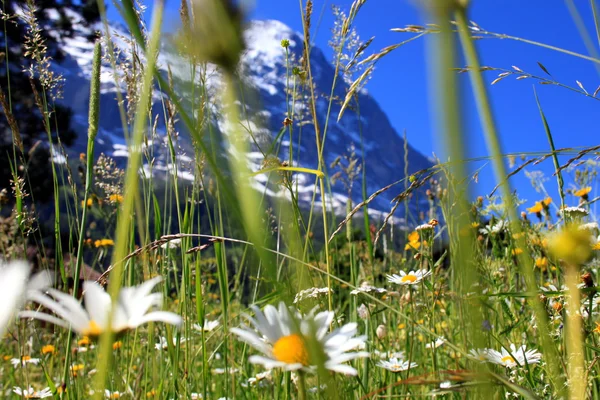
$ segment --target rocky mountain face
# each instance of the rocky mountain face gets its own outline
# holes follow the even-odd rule
[[[300,91],[296,97],[291,96],[290,59],[298,62],[302,54],[303,42],[302,36],[279,21],[250,21],[245,34],[247,48],[242,58],[240,69],[243,85],[241,105],[244,127],[253,133],[252,151],[245,155],[252,170],[259,170],[263,164],[263,154],[280,132],[289,109],[294,111],[292,136],[287,132],[279,138],[279,160],[289,160],[291,151],[294,165],[317,169],[318,159],[314,127],[311,122],[306,94]],[[321,129],[328,125],[323,153],[330,177],[339,172],[339,167],[330,167],[333,162],[354,152],[359,164],[364,150],[368,195],[404,176],[405,144],[375,100],[365,90],[358,92],[359,110],[352,108],[347,110],[341,120],[337,121],[341,101],[346,95],[349,86],[340,76],[337,81],[327,121],[331,90],[336,70],[320,49],[312,48],[311,65],[317,102],[317,111]],[[66,57],[54,66],[65,78],[63,103],[71,107],[74,113],[73,126],[78,133],[76,144],[67,151],[77,154],[85,149],[93,41],[93,30],[78,23],[78,14],[71,13],[75,34],[59,41]],[[154,134],[146,145],[152,147],[153,166],[145,165],[145,171],[163,179],[170,179],[176,172],[180,180],[194,180],[193,150],[184,127],[178,123],[175,128],[179,133],[177,144],[179,155],[175,161],[171,159],[166,144],[166,131],[161,94],[157,89],[154,98],[154,109],[158,118]],[[97,153],[103,152],[124,163],[128,154],[116,96],[118,90],[126,95],[125,88],[117,88],[110,63],[104,62],[102,76],[101,125],[97,143]],[[162,71],[169,71],[182,88],[190,81],[191,69],[188,62],[176,53],[172,44],[166,39],[158,61]],[[344,179],[346,175],[342,174],[331,185],[331,195],[326,199],[339,215],[345,214],[349,193],[354,204],[361,201],[361,175],[357,176],[350,193]],[[313,175],[293,174],[300,203],[309,205],[313,198],[315,180]],[[390,210],[392,199],[405,188],[402,183],[384,193],[370,204],[373,214],[385,213]],[[432,166],[431,161],[408,145],[408,171],[410,173]],[[288,196],[264,175],[257,175],[254,186],[272,196]],[[221,85],[218,71],[208,68],[206,86],[211,93],[216,93]],[[230,127],[214,107],[211,122],[225,135]],[[410,212],[426,210],[425,196],[415,196],[410,202]],[[127,48],[127,36],[124,29],[115,26],[115,40],[123,49]],[[289,57],[281,45],[281,39],[289,40]],[[399,207],[396,217],[402,219],[405,207]],[[126,61],[128,55],[124,52],[120,57]],[[318,194],[315,199],[318,205],[321,199]]]

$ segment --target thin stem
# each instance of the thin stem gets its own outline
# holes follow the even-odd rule
[[[307,399],[307,395],[305,379],[305,375],[301,370],[298,374],[299,379],[298,380],[298,394],[299,400],[305,400]]]
[[[146,67],[140,99],[137,105],[137,109],[133,132],[132,143],[130,149],[130,156],[125,179],[125,188],[132,194],[125,197],[118,218],[116,231],[115,250],[113,254],[113,265],[108,290],[112,300],[112,304],[116,304],[122,283],[122,279],[125,263],[121,262],[127,254],[131,239],[132,217],[134,206],[139,185],[139,171],[141,163],[142,145],[147,118],[146,110],[149,106],[153,84],[154,70],[156,66],[156,55],[159,48],[164,2],[160,0],[155,3],[152,19],[152,29],[146,54]],[[98,372],[96,378],[96,388],[104,388],[111,362],[113,334],[111,325],[115,307],[111,307],[107,321],[106,331],[101,336],[98,359]],[[100,390],[95,393],[94,399],[99,400],[103,398],[103,392]]]
[[[561,202],[561,209],[565,208],[564,182],[560,165],[556,151],[552,134],[548,123],[538,98],[537,93],[534,86],[534,93],[536,101],[544,127],[549,143],[552,153],[553,162],[555,169],[555,173],[557,178],[557,182],[559,191],[559,195]]]
[[[585,395],[587,383],[585,379],[585,358],[583,350],[582,325],[582,320],[579,309],[580,305],[580,292],[578,286],[580,280],[577,266],[570,264],[566,266],[565,283],[567,287],[569,295],[569,300],[567,303],[568,316],[566,330],[566,341],[568,365],[569,387],[569,399],[576,400],[582,400],[586,398]]]

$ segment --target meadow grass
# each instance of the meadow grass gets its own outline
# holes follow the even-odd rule
[[[475,40],[482,36],[520,41],[599,64],[600,59],[541,43],[487,31],[468,20],[469,1],[431,0],[421,5],[433,24],[394,29],[411,37],[366,57],[371,42],[359,43],[353,24],[366,0],[356,0],[346,14],[336,8],[337,23],[333,38],[335,74],[326,115],[319,115],[311,65],[312,1],[298,3],[304,28],[303,59],[292,58],[285,40],[280,45],[286,58],[287,118],[266,148],[244,124],[244,92],[236,69],[243,50],[242,14],[218,0],[182,2],[178,51],[187,59],[193,80],[182,85],[156,67],[162,37],[164,2],[155,2],[149,29],[141,22],[139,4],[124,0],[117,5],[130,31],[132,60],[145,60],[134,67],[117,56],[103,4],[100,8],[104,31],[94,50],[87,152],[69,163],[53,163],[54,248],[47,248],[34,213],[28,206],[28,178],[17,168],[22,162],[17,129],[12,128],[14,186],[7,196],[11,217],[1,220],[0,249],[7,265],[1,269],[0,295],[7,307],[0,315],[0,393],[9,398],[293,399],[330,398],[600,398],[597,275],[600,233],[593,211],[598,149],[555,149],[550,125],[536,96],[549,150],[543,154],[525,154],[517,167],[515,155],[503,153],[483,73],[498,70],[494,84],[513,76],[555,86],[597,100],[596,94],[555,81],[542,64],[545,75],[481,66]],[[395,183],[368,194],[364,148],[354,149],[331,165],[325,163],[326,139],[333,110],[339,107],[338,121],[350,107],[360,116],[359,92],[384,56],[415,40],[428,40],[428,62],[437,136],[447,152],[433,167],[408,176],[408,165]],[[473,172],[466,151],[457,74],[468,72],[481,123],[500,196],[474,197],[470,191]],[[95,150],[99,125],[101,62],[112,67],[116,87],[125,87],[126,99],[116,93],[130,156],[124,169]],[[166,120],[169,161],[177,169],[181,158],[175,121],[181,121],[193,146],[193,184],[181,181],[176,170],[160,181],[141,166],[151,163],[156,116]],[[511,186],[510,177],[548,159],[553,161],[559,198],[551,199],[540,175],[531,178],[541,197],[524,205]],[[332,179],[362,187],[362,202],[348,200],[346,216],[336,215],[330,205]],[[25,285],[21,266],[7,261],[24,258],[29,242],[37,249],[40,269],[53,271],[53,284],[38,275]],[[393,213],[419,195],[427,197],[429,208],[420,215],[407,215],[408,226],[396,227]],[[299,165],[294,139],[313,132],[317,167]],[[398,191],[390,213],[381,220],[369,217],[370,202],[384,191]],[[286,197],[272,198],[249,185],[258,174],[264,174],[286,191]],[[315,178],[311,205],[299,204],[296,172]],[[49,142],[53,142],[50,94],[42,91],[36,104],[44,116]],[[252,171],[243,156],[252,148],[264,155],[263,169]],[[297,123],[296,102],[305,102],[313,131]],[[211,68],[217,69],[222,82],[216,95],[206,90]],[[97,284],[68,279],[90,269],[98,271]],[[214,109],[233,128],[225,133],[212,126]],[[278,158],[282,138],[288,134],[291,145],[286,161]],[[334,99],[335,89],[344,81],[348,83],[345,99]],[[594,46],[583,26],[578,25],[589,46]],[[160,108],[151,106],[160,87]],[[461,51],[468,66],[457,65]],[[11,121],[10,107],[2,105],[5,115]],[[571,3],[574,20],[581,18]],[[220,143],[232,150],[225,156]],[[77,301],[83,292],[83,310]],[[71,233],[63,238],[66,223]]]

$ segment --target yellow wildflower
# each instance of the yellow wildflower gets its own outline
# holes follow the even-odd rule
[[[84,369],[84,365],[82,364],[75,364],[70,367],[71,373],[73,377],[77,377],[78,376],[78,372],[82,371]]]
[[[41,351],[43,355],[48,354],[54,354],[56,350],[54,345],[49,344],[43,346]]]
[[[529,213],[533,213],[539,216],[541,216],[541,213],[544,208],[541,202],[536,202],[533,207],[527,208],[527,210]]]
[[[116,341],[118,342],[114,342],[112,346],[113,348],[113,350],[117,350],[121,348],[122,346],[122,342],[120,341]]]
[[[588,198],[588,195],[592,189],[590,186],[588,186],[579,189],[573,192],[573,195],[577,197],[579,197],[585,200],[589,199]]]
[[[111,239],[99,239],[101,240],[97,240],[93,243],[96,248],[103,247],[109,247],[114,245],[114,241]]]
[[[405,247],[405,250],[418,250],[421,246],[421,244],[419,232],[415,231],[412,231],[408,236],[408,242]],[[427,246],[427,242],[423,240],[423,246],[425,247]]]
[[[571,225],[549,237],[549,242],[548,244],[550,252],[556,257],[565,261],[570,264],[577,265],[585,263],[591,255],[592,245],[592,238],[588,230],[581,230],[574,226]]]
[[[541,270],[541,271],[545,271],[547,269],[548,263],[548,259],[545,257],[539,257],[535,259],[535,266]]]
[[[109,201],[112,203],[122,203],[123,199],[124,199],[122,195],[118,194],[113,194],[109,196]]]

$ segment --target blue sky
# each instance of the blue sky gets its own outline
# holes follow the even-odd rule
[[[443,154],[436,132],[429,85],[426,49],[428,37],[424,37],[391,53],[379,63],[367,88],[385,111],[398,132],[406,130],[410,144],[425,155]],[[473,0],[470,17],[486,30],[534,40],[580,53],[589,54],[564,1],[556,0]],[[512,153],[549,151],[549,147],[533,94],[533,81],[509,78],[489,88],[504,151]],[[546,49],[510,40],[486,39],[477,42],[484,65],[509,69],[515,65],[523,70],[540,76],[545,75],[537,65],[538,61],[545,65],[555,78],[562,83],[576,87],[576,80],[582,82],[587,90],[592,93],[600,83],[600,74],[591,62]],[[551,127],[557,148],[599,145],[600,102],[555,86],[535,84],[537,92]],[[423,24],[429,21],[416,0],[368,0],[360,11],[355,25],[362,40],[375,36],[368,53],[409,38],[408,34],[390,32],[391,28],[412,24]],[[298,0],[257,0],[251,7],[251,18],[280,20],[298,31],[302,30]],[[474,157],[487,155],[467,75],[461,75],[464,118],[470,145],[470,155]],[[314,9],[312,38],[321,49],[331,55],[327,45],[333,20],[331,8],[333,3],[348,11],[352,0],[314,0]],[[472,187],[475,194],[488,194],[495,183],[489,166],[482,171],[479,182]],[[598,48],[589,1],[575,0],[583,17],[594,44]],[[538,197],[522,173],[512,181],[519,189],[521,197],[529,200],[528,206]],[[555,179],[549,176],[552,172],[551,160],[540,166],[528,170],[541,169],[551,178],[545,185],[557,201]],[[177,26],[179,2],[169,1],[167,23]],[[490,83],[498,74],[493,72],[486,76]],[[476,168],[482,164],[473,164],[471,168]]]
[[[443,154],[443,149],[438,144],[431,104],[426,51],[428,37],[413,42],[391,53],[379,63],[367,88],[387,114],[396,130],[400,132],[406,129],[410,144],[426,155]],[[559,0],[473,0],[470,17],[486,30],[534,40],[581,53],[589,54],[564,2]],[[509,78],[489,88],[504,151],[512,153],[548,151],[549,147],[533,94],[533,81]],[[593,63],[549,50],[510,40],[486,39],[477,42],[483,65],[509,69],[515,65],[523,70],[540,76],[544,74],[536,64],[539,60],[559,82],[576,87],[576,80],[582,82],[588,91],[593,92],[600,83],[600,76]],[[552,130],[557,148],[600,145],[600,102],[555,86],[535,85],[539,98]],[[408,38],[407,34],[390,32],[390,28],[429,22],[416,1],[400,0],[367,1],[355,21],[358,32],[364,40],[374,36],[371,52]],[[472,96],[468,76],[461,75],[464,117],[471,145],[470,154],[474,157],[488,155]],[[253,16],[257,18],[270,18],[279,19],[296,29],[301,30],[299,6],[297,1],[258,0]],[[315,0],[315,14],[313,21],[320,16],[321,23],[313,37],[319,47],[326,48],[332,23],[331,2]],[[486,194],[495,186],[489,165],[482,172],[478,183],[473,186],[474,194]],[[529,204],[539,197],[522,173],[513,181],[522,197],[529,200]],[[588,1],[575,1],[591,35],[595,39],[593,19]],[[551,160],[529,170],[542,169],[550,179],[545,185],[557,201],[555,179],[549,176],[552,172]],[[353,1],[339,0],[334,3],[347,10]],[[488,83],[496,77],[496,73],[488,73]],[[474,164],[472,169],[482,165]]]

